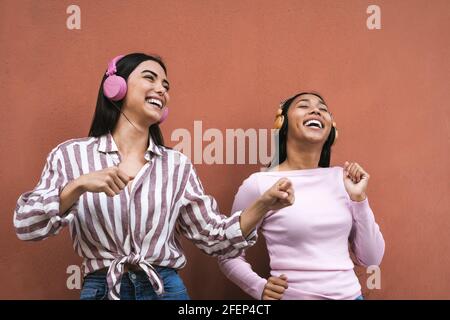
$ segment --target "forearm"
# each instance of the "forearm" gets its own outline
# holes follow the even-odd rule
[[[369,205],[368,200],[363,200],[365,201],[351,203],[354,219],[353,249],[357,258],[359,263],[366,266],[373,265],[379,265],[384,254],[385,244],[382,234],[378,225],[375,220],[374,215]]]
[[[267,207],[263,204],[261,200],[257,200],[250,206],[244,210],[240,217],[240,226],[243,237],[247,237],[251,231],[255,228],[264,216],[268,211]]]
[[[223,258],[218,259],[219,266],[224,275],[244,291],[255,299],[260,300],[262,295],[263,290],[267,280],[259,276],[252,268],[243,255],[233,258],[229,259]]]
[[[46,238],[51,235],[57,234],[64,225],[64,221],[66,218],[66,214],[69,210],[79,198],[78,187],[76,183],[69,183],[61,192],[59,187],[54,187],[50,189],[40,190],[36,190],[24,194],[19,198],[14,215],[14,224],[18,238],[22,240],[41,240]]]
[[[82,185],[79,180],[80,179],[75,179],[67,184],[62,191],[60,195],[60,208],[59,210],[61,214],[65,213],[79,198],[84,192],[83,186]]]

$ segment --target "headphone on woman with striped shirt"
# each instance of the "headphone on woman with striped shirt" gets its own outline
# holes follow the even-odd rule
[[[114,58],[108,63],[108,68],[106,72],[107,77],[103,83],[103,92],[106,98],[108,98],[112,103],[115,106],[114,102],[120,101],[126,96],[127,90],[127,84],[126,79],[119,75],[117,75],[117,63],[126,55],[119,55]],[[169,108],[165,107],[161,116],[159,123],[162,123],[168,116],[168,109]]]

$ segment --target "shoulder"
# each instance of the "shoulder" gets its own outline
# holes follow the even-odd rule
[[[95,137],[84,137],[82,138],[76,138],[64,141],[56,146],[55,149],[63,150],[67,150],[68,148],[72,148],[76,146],[78,146],[79,147],[97,143],[99,138]]]
[[[260,194],[260,179],[264,176],[262,172],[255,172],[249,176],[245,179],[244,179],[239,188],[238,193],[243,193]]]
[[[344,171],[343,167],[337,166],[332,166],[334,167],[325,168],[321,168],[321,173],[323,173],[323,182],[331,185],[332,184],[338,184],[338,185],[343,187],[344,186],[343,181],[343,175],[344,175],[343,171]]]
[[[343,167],[339,166],[335,166],[327,168],[330,174],[336,176],[341,177],[342,179],[343,175]]]
[[[163,146],[159,145],[158,147],[161,153],[161,161],[174,170],[179,171],[183,171],[186,173],[188,173],[195,170],[194,166],[189,157],[177,150],[173,149]]]
[[[50,155],[61,155],[65,154],[70,150],[74,150],[74,148],[79,147],[77,148],[85,147],[92,144],[96,144],[98,140],[98,138],[94,137],[86,137],[82,138],[76,138],[68,140],[65,141],[59,144],[51,150]]]
[[[259,197],[261,196],[261,189],[259,183],[259,172],[252,174],[243,181],[235,195],[232,208],[232,212],[234,212],[245,209],[247,207],[252,203]]]
[[[162,154],[169,158],[172,158],[179,161],[179,162],[187,164],[192,164],[191,160],[184,154],[177,150],[167,147],[160,145],[158,145],[158,147]]]

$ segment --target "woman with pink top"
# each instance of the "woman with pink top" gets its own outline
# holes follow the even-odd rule
[[[321,96],[314,93],[299,93],[288,99],[281,105],[276,117],[275,126],[279,131],[278,162],[273,162],[270,171],[254,173],[244,181],[235,197],[232,212],[246,207],[261,195],[269,186],[282,177],[289,178],[295,191],[295,202],[293,206],[280,209],[278,214],[274,214],[275,210],[269,211],[258,225],[259,231],[264,235],[270,259],[271,276],[268,280],[261,277],[253,271],[251,265],[246,261],[244,253],[235,258],[219,258],[219,265],[226,276],[255,299],[362,299],[361,287],[353,269],[354,265],[350,257],[349,244],[358,264],[365,266],[380,264],[384,253],[385,243],[368,202],[366,193],[370,175],[356,162],[345,162],[344,167],[330,167],[331,148],[337,137],[337,131],[333,118]]]

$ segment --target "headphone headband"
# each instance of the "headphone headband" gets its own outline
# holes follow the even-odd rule
[[[116,73],[117,72],[117,68],[116,66],[117,62],[125,56],[126,55],[119,55],[114,58],[108,63],[108,68],[106,74],[108,76],[110,76]]]

